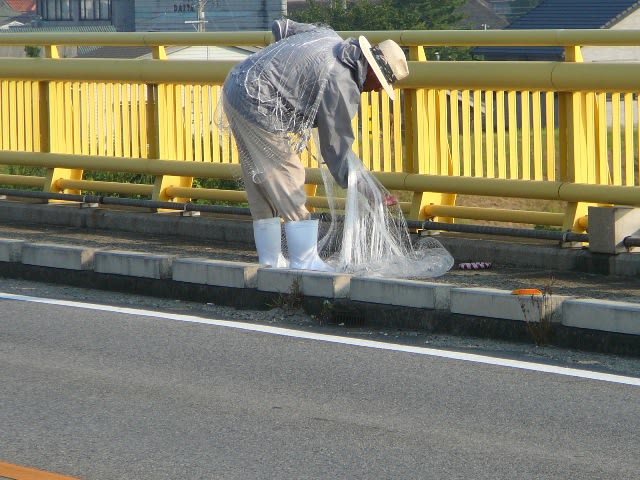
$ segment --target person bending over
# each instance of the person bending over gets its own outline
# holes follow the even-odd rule
[[[318,256],[318,220],[312,220],[306,207],[305,170],[298,155],[306,146],[313,128],[317,128],[320,156],[338,185],[346,189],[348,176],[348,159],[352,152],[354,137],[351,121],[359,109],[362,92],[385,90],[393,101],[394,95],[393,84],[408,75],[408,65],[403,51],[395,41],[387,40],[373,46],[363,36],[344,40],[330,27],[279,20],[274,22],[272,31],[276,41],[250,56],[233,68],[224,82],[222,101],[226,117],[237,144],[242,172],[253,222],[254,238],[260,263],[276,267],[329,271],[334,270]],[[283,220],[289,256],[289,262],[283,257],[281,245],[281,217]]]

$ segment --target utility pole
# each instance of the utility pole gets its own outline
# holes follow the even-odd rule
[[[184,23],[188,24],[192,24],[196,25],[195,29],[199,32],[203,32],[206,30],[205,26],[208,22],[205,19],[205,6],[209,0],[199,0],[198,5],[197,20],[193,21],[185,21]]]
[[[205,19],[205,14],[204,9],[207,2],[207,0],[199,0],[198,7],[198,32],[204,32],[205,30],[205,25],[207,22]]]

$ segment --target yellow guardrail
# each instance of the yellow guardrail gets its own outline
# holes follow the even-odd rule
[[[408,192],[401,205],[411,219],[486,220],[560,226],[565,230],[584,231],[588,204],[640,205],[638,153],[640,149],[637,121],[640,63],[582,63],[581,45],[640,45],[640,31],[574,30],[546,30],[542,31],[446,31],[342,32],[344,37],[364,33],[374,42],[391,37],[408,48],[411,74],[397,85],[400,101],[391,103],[384,93],[363,94],[362,108],[352,124],[357,137],[353,149],[388,189]],[[240,172],[234,143],[217,118],[220,87],[234,61],[168,61],[166,45],[267,45],[272,39],[268,32],[184,33],[124,33],[2,34],[0,45],[44,45],[47,59],[0,59],[0,165],[43,167],[44,177],[0,173],[0,184],[41,188],[47,192],[96,192],[148,196],[156,200],[184,201],[194,199],[245,201],[244,192],[193,188],[194,178],[239,178]],[[532,45],[565,47],[565,62],[426,62],[425,46],[453,46]],[[58,45],[148,46],[153,58],[140,60],[59,58]],[[561,201],[565,209],[556,213],[504,208],[482,208],[456,205],[457,194]],[[153,184],[128,184],[86,180],[87,171],[129,172],[153,176]],[[310,207],[323,208],[327,201],[315,191],[321,181],[314,158],[314,145],[302,157],[306,163]]]

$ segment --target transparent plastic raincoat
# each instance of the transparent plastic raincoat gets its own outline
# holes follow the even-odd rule
[[[240,144],[252,136],[268,133],[286,138],[291,149],[298,154],[304,149],[310,137],[311,128],[317,127],[320,155],[338,184],[346,188],[348,174],[347,159],[350,155],[354,137],[351,122],[359,107],[361,90],[367,75],[367,64],[356,39],[344,40],[329,27],[298,23],[288,20],[275,21],[272,30],[277,41],[249,57],[231,71],[224,85],[224,105],[229,124]],[[242,161],[250,168],[252,181],[259,183],[268,177],[268,171],[286,153],[263,145],[262,151],[252,152],[250,146],[240,145]]]

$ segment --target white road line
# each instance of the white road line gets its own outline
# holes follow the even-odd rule
[[[541,372],[629,385],[640,386],[640,378],[541,364],[530,362],[506,359],[474,354],[440,350],[429,348],[410,346],[324,334],[308,332],[284,328],[259,325],[240,322],[211,319],[190,315],[174,314],[157,311],[129,308],[28,296],[0,292],[0,299],[12,300],[46,304],[148,317],[185,322],[197,323],[262,333],[306,339],[353,346],[357,346],[443,358]]]

